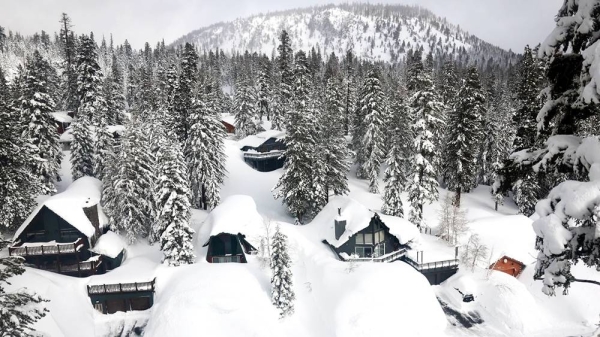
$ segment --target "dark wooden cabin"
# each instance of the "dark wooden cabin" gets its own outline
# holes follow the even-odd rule
[[[103,262],[103,256],[91,251],[98,239],[107,231],[108,227],[101,227],[98,205],[101,183],[98,179],[88,177],[83,177],[74,182],[65,192],[51,197],[38,206],[16,232],[12,244],[9,248],[9,255],[23,257],[26,264],[38,268],[72,276],[86,276],[105,272],[106,266]]]
[[[227,133],[231,134],[235,133],[235,126],[228,122],[223,120],[221,120],[221,122],[223,125]]]
[[[207,255],[206,260],[211,263],[247,263],[246,254],[254,254],[258,251],[246,240],[244,235],[239,233],[235,235],[227,233],[221,233],[215,236],[211,236],[208,242],[203,245],[204,247],[208,246]]]
[[[244,152],[244,161],[249,165],[258,171],[263,172],[268,172],[276,170],[283,167],[285,161],[284,152],[286,148],[283,139],[283,133],[275,130],[270,130],[258,134],[250,136],[240,142],[243,144],[240,150]]]
[[[347,241],[338,247],[331,245],[330,246],[343,260],[347,256],[361,258],[365,259],[378,258],[382,257],[393,252],[402,250],[406,248],[403,244],[402,246],[398,240],[394,235],[390,234],[389,228],[382,222],[378,214],[374,213],[367,227],[364,228],[355,234],[349,237]],[[335,235],[338,241],[345,231],[345,220],[335,220]]]
[[[147,282],[122,283],[110,284],[88,285],[87,290],[92,304],[97,311],[104,314],[112,314],[119,311],[123,312],[141,310],[146,310],[152,307],[154,302],[155,282],[155,278],[151,281]]]
[[[525,268],[525,264],[513,258],[509,257],[505,255],[498,259],[496,262],[489,266],[489,269],[500,271],[510,275],[514,277],[518,277],[522,272]]]

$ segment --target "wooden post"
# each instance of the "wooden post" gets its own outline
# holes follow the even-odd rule
[[[42,245],[41,248],[41,255],[44,255],[44,245]]]
[[[26,245],[25,248],[25,256],[28,256],[28,249]]]

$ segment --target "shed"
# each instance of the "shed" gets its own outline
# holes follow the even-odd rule
[[[106,270],[111,270],[116,268],[120,266],[126,257],[126,246],[124,242],[121,237],[112,231],[108,231],[98,239],[95,246],[89,251],[101,255],[104,262]]]
[[[87,286],[87,291],[93,306],[99,312],[105,314],[112,314],[119,311],[124,312],[150,309],[153,306],[154,300],[155,285],[156,279],[150,280],[152,281],[108,284],[93,284]]]
[[[257,211],[255,202],[250,196],[242,195],[235,195],[227,198],[211,212],[202,227],[199,234],[199,240],[203,243],[203,247],[208,247],[206,261],[213,263],[222,263],[235,262],[244,263],[248,262],[247,255],[252,255],[256,253],[255,242],[263,228],[263,218]]]
[[[505,255],[500,257],[497,261],[489,266],[489,269],[500,271],[515,277],[518,277],[526,266],[525,264],[515,259]]]
[[[73,121],[73,112],[65,111],[55,111],[57,112],[52,112],[51,114],[56,123],[57,127],[57,131],[59,134],[63,134]]]

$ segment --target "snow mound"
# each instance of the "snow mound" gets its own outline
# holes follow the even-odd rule
[[[202,245],[207,242],[210,237],[224,233],[236,235],[240,233],[252,238],[263,229],[263,218],[258,212],[254,201],[252,197],[245,195],[234,195],[227,198],[220,204],[212,210],[202,227],[198,236],[198,244]]]
[[[112,231],[108,231],[99,238],[94,248],[90,250],[96,253],[107,256],[111,258],[115,258],[124,250],[126,246],[124,240],[118,235]]]
[[[390,230],[390,234],[394,235],[398,239],[401,244],[418,244],[420,241],[421,235],[417,227],[412,223],[405,219],[398,217],[381,214],[379,214],[381,219]]]
[[[16,240],[38,213],[44,206],[51,210],[82,233],[88,237],[92,237],[96,230],[82,209],[87,208],[98,204],[98,212],[100,227],[102,227],[106,224],[106,218],[99,204],[101,196],[101,190],[102,182],[95,178],[86,176],[75,181],[63,192],[55,195],[48,198],[35,209],[15,233],[13,240]]]
[[[255,135],[251,135],[244,138],[238,141],[238,145],[240,149],[244,147],[257,147],[259,146],[269,139],[273,138],[277,139],[281,139],[285,136],[285,132],[278,130],[268,130],[259,133]]]
[[[345,243],[352,236],[368,226],[375,213],[364,206],[352,198],[341,196],[330,198],[329,202],[313,220],[309,225],[320,228],[322,238],[335,247],[339,247]],[[346,220],[345,232],[341,235],[339,239],[335,239],[335,220]],[[342,213],[338,215],[338,209]]]

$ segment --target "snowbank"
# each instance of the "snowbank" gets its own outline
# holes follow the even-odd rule
[[[126,248],[125,241],[121,237],[112,231],[109,231],[100,237],[91,251],[95,252],[95,253],[107,256],[111,258],[115,258]]]
[[[101,181],[95,178],[86,176],[75,181],[63,192],[50,197],[45,200],[37,207],[17,230],[12,240],[16,240],[38,213],[44,206],[51,210],[82,233],[88,237],[94,236],[95,228],[82,209],[99,204],[101,193]],[[106,224],[106,217],[103,213],[101,207],[98,207],[98,214],[101,228]]]
[[[201,227],[197,243],[199,245],[204,245],[211,237],[222,233],[226,233],[236,235],[240,233],[245,235],[250,239],[260,233],[263,228],[263,217],[257,212],[256,205],[252,197],[245,195],[235,195],[227,198],[220,204],[212,210],[205,222]]]

